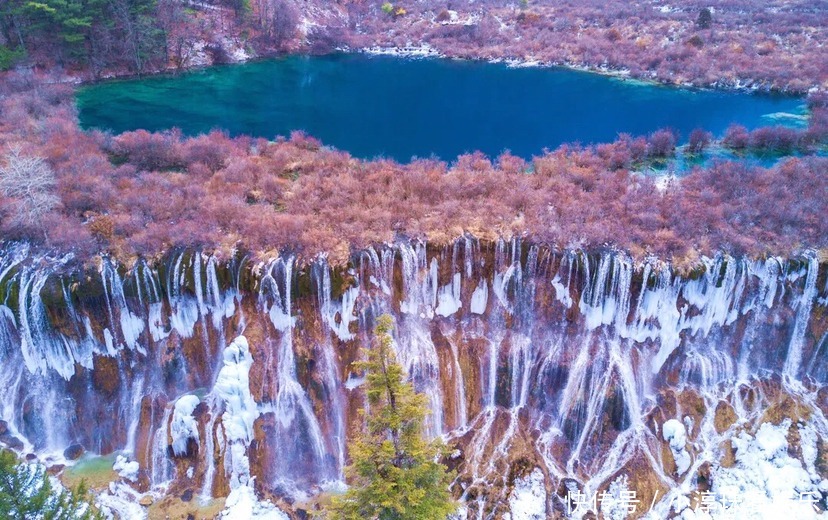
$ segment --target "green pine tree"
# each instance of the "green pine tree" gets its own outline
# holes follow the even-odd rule
[[[87,491],[83,482],[78,488],[57,490],[51,483],[42,466],[33,464],[20,463],[13,452],[0,449],[0,518],[12,520],[102,520],[103,516],[93,507],[87,496]]]
[[[377,340],[374,349],[363,349],[365,361],[355,363],[356,368],[365,372],[369,409],[365,410],[367,430],[358,433],[349,445],[351,464],[345,471],[351,486],[345,494],[335,497],[326,512],[328,518],[347,520],[431,520],[444,519],[458,509],[449,492],[451,476],[446,467],[437,461],[445,449],[440,442],[429,442],[424,439],[421,429],[428,410],[425,395],[415,393],[413,385],[405,380],[404,370],[396,360],[391,338],[392,320],[387,314],[379,318],[376,330]]]

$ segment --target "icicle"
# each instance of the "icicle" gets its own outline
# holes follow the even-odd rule
[[[249,388],[249,371],[253,363],[246,338],[240,335],[223,351],[224,362],[213,388],[213,394],[225,404],[221,423],[226,441],[225,462],[225,469],[229,478],[231,490],[248,484],[250,480],[249,460],[246,451],[253,438],[253,425],[259,414],[256,402],[254,401]]]
[[[143,354],[147,353],[138,341],[145,327],[144,321],[130,311],[127,305],[123,287],[123,282],[115,267],[108,258],[103,258],[101,265],[101,277],[108,308],[111,331],[116,331],[116,313],[113,308],[117,309],[118,320],[125,345],[131,350],[137,350]]]
[[[359,286],[347,288],[339,301],[331,301],[331,280],[330,267],[323,258],[314,265],[312,271],[316,284],[318,302],[321,320],[324,326],[335,333],[340,340],[345,341],[352,340],[356,335],[350,331],[350,324],[355,321],[354,311],[359,293]]]
[[[486,310],[488,299],[488,285],[485,279],[481,278],[480,282],[473,292],[470,305],[470,311],[474,314],[483,315]]]
[[[438,304],[435,312],[439,315],[446,317],[450,316],[460,310],[462,303],[460,299],[461,291],[461,273],[458,272],[453,275],[453,282],[440,288],[437,298]]]

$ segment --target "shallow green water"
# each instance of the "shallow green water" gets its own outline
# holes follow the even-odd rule
[[[452,159],[464,152],[480,150],[493,157],[506,149],[526,158],[566,142],[594,143],[614,140],[619,132],[642,135],[669,126],[685,138],[693,128],[702,127],[719,135],[733,122],[752,127],[773,124],[803,125],[802,119],[782,114],[802,115],[804,108],[800,98],[662,87],[559,68],[510,68],[505,65],[442,59],[407,59],[348,54],[319,57],[293,56],[283,59],[206,69],[176,76],[104,83],[83,88],[78,95],[81,125],[119,132],[139,128],[158,130],[177,127],[187,134],[199,134],[218,127],[234,135],[245,134],[269,138],[301,129],[329,144],[360,157],[386,156],[405,161],[413,156]]]

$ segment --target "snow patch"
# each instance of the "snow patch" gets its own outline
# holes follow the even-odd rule
[[[408,45],[401,47],[379,47],[381,46],[368,47],[360,49],[360,52],[371,55],[380,55],[400,57],[418,58],[435,57],[442,57],[442,54],[435,48],[427,44],[420,45]]]
[[[123,455],[118,455],[112,469],[121,477],[132,482],[136,482],[138,479],[138,475],[140,468],[138,461],[129,461],[127,457]]]
[[[225,502],[225,508],[220,517],[231,520],[289,520],[289,516],[279,509],[269,501],[260,501],[256,496],[255,492],[249,484],[236,488],[231,491]]]
[[[142,520],[148,517],[146,510],[138,503],[140,499],[141,494],[122,482],[115,482],[110,484],[107,492],[99,494],[95,500],[97,505],[106,517],[112,519],[116,518],[132,520]]]
[[[763,518],[795,518],[799,520],[817,519],[826,517],[814,509],[812,503],[822,500],[820,490],[822,483],[817,475],[810,475],[799,460],[788,455],[787,433],[792,423],[787,419],[777,426],[770,423],[763,423],[754,436],[743,431],[732,439],[737,464],[730,468],[716,467],[712,474],[712,489],[716,502],[711,512],[714,519],[727,513],[727,518],[756,518],[758,513]],[[808,459],[812,455],[804,453],[811,448],[803,448],[803,455]],[[696,517],[687,515],[688,519]]]
[[[605,494],[602,494],[600,504],[604,519],[609,520],[624,520],[628,518],[631,507],[638,507],[630,500],[635,500],[635,496],[630,493],[628,479],[627,475],[621,475],[612,482]]]
[[[687,435],[684,425],[679,421],[675,419],[670,419],[664,423],[662,430],[663,439],[669,443],[677,468],[678,475],[682,475],[689,469],[691,462],[690,454],[686,451]]]
[[[547,496],[544,481],[544,476],[542,472],[539,468],[535,468],[531,474],[515,481],[515,485],[509,498],[509,503],[512,520],[542,520],[546,518],[546,506]]]

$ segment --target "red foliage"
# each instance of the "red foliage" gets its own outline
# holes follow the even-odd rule
[[[445,242],[467,231],[482,237],[519,234],[565,246],[613,244],[637,255],[648,253],[682,258],[723,249],[736,253],[788,254],[806,247],[828,247],[828,158],[812,157],[790,159],[772,168],[759,168],[736,162],[723,162],[694,172],[660,189],[651,177],[627,171],[649,155],[672,153],[675,140],[669,131],[656,132],[649,140],[622,135],[616,142],[588,148],[565,146],[527,162],[506,152],[493,162],[481,153],[463,155],[451,166],[436,160],[420,160],[404,165],[389,160],[359,161],[299,133],[277,142],[245,138],[231,139],[219,132],[188,139],[174,133],[132,132],[114,137],[81,131],[62,103],[49,112],[39,109],[46,102],[27,92],[3,98],[0,120],[0,147],[10,143],[25,143],[23,153],[43,157],[56,173],[62,206],[47,216],[45,230],[25,236],[4,226],[8,205],[0,201],[0,230],[8,240],[22,238],[62,250],[74,250],[82,256],[105,250],[119,256],[154,255],[176,245],[226,250],[241,245],[259,253],[287,248],[308,256],[324,250],[343,258],[351,249],[393,239],[398,233]],[[750,132],[733,126],[725,138],[727,146],[778,148],[800,133],[773,129]]]
[[[465,58],[505,58],[528,59],[559,65],[571,65],[603,70],[622,70],[635,78],[708,87],[745,87],[800,92],[823,86],[828,78],[828,62],[822,58],[821,48],[813,42],[828,40],[828,8],[813,3],[793,2],[775,6],[772,15],[764,3],[753,0],[732,0],[718,2],[710,24],[697,24],[699,13],[709,6],[700,0],[685,1],[666,12],[649,3],[631,4],[622,0],[591,2],[580,0],[534,0],[527,9],[516,10],[513,3],[497,0],[453,2],[451,7],[457,14],[457,22],[451,22],[443,2],[434,0],[403,3],[408,15],[398,18],[383,16],[379,9],[351,10],[351,26],[360,28],[349,37],[350,46],[404,47],[408,42],[427,43],[447,56]]]
[[[648,156],[660,158],[671,156],[675,152],[676,138],[672,131],[668,129],[663,129],[655,132],[650,135],[648,141]]]
[[[722,141],[724,146],[733,150],[744,150],[750,145],[750,134],[744,126],[738,125],[731,125],[726,131],[725,135]]]
[[[183,168],[184,163],[180,147],[181,136],[180,131],[176,130],[159,133],[151,133],[144,130],[138,130],[130,132],[126,132],[114,138],[109,150],[116,162],[128,162],[141,170],[170,170]]]
[[[99,16],[93,22],[95,39],[82,64],[88,77],[124,73],[130,69],[158,70],[193,66],[199,46],[217,62],[230,60],[236,49],[252,47],[258,56],[287,51],[322,53],[338,48],[391,47],[427,44],[449,57],[484,59],[521,59],[607,71],[621,71],[635,78],[704,87],[753,88],[804,93],[815,87],[824,89],[828,76],[828,63],[819,42],[828,41],[828,8],[824,2],[791,1],[774,3],[772,9],[759,0],[729,0],[717,2],[711,21],[699,15],[709,8],[708,1],[686,0],[663,10],[652,2],[632,3],[622,0],[534,0],[522,9],[515,9],[515,3],[502,0],[460,0],[447,3],[442,0],[402,0],[393,4],[406,10],[405,16],[388,16],[380,7],[383,1],[347,0],[333,4],[316,0],[252,0],[249,9],[240,9],[241,2],[210,1],[196,5],[167,0],[158,2],[154,12],[142,13],[143,30],[123,32],[120,24]],[[37,30],[42,20],[19,20],[33,39],[25,45],[33,62],[45,68],[73,54],[49,34]],[[136,60],[132,50],[140,48],[144,58]]]
[[[800,136],[798,132],[790,128],[782,127],[764,127],[753,130],[750,134],[750,148],[756,152],[767,152],[781,154],[789,154],[795,150],[798,146],[800,141]]]
[[[701,129],[694,129],[690,134],[688,139],[687,150],[688,154],[701,154],[709,145],[712,140],[712,134]]]

